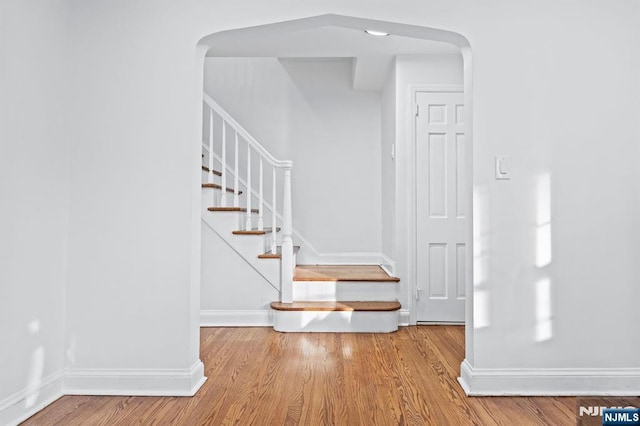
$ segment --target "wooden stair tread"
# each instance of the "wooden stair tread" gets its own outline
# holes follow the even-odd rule
[[[209,206],[208,211],[217,212],[247,212],[247,208],[233,207],[210,207]],[[251,209],[252,214],[253,213],[259,213],[259,209]]]
[[[222,189],[222,186],[218,184],[212,183],[203,183],[202,186],[202,188],[209,188],[218,189]],[[227,187],[225,192],[234,193],[234,189],[233,188],[229,188]],[[242,191],[238,191],[239,196],[241,193],[242,195]]]
[[[400,278],[389,276],[379,265],[299,265],[295,267],[294,276],[294,281],[329,281],[333,282],[340,281],[358,281],[381,282],[399,282]]]
[[[247,230],[238,230],[231,232],[235,235],[262,235],[273,232],[271,228],[265,228],[262,230],[255,229]],[[280,228],[276,228],[276,232],[280,232]]]
[[[346,301],[330,302],[324,301],[320,302],[308,301],[303,302],[294,302],[290,303],[274,302],[270,305],[272,309],[282,311],[377,311],[381,312],[388,311],[396,311],[401,308],[401,304],[397,301],[391,302],[361,301]]]
[[[218,176],[222,176],[222,174],[221,172],[214,169],[212,172],[213,174]],[[202,165],[202,170],[208,173],[211,170],[206,166]]]
[[[277,253],[274,254],[269,251],[268,251],[263,254],[258,255],[258,258],[265,259],[280,259],[281,257],[281,251],[282,247],[281,246],[277,246]],[[295,254],[299,251],[300,247],[301,246],[294,246],[294,254]]]

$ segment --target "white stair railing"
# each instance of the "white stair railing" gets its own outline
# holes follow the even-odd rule
[[[220,203],[221,207],[227,207],[227,175],[229,167],[227,163],[227,130],[234,132],[233,175],[234,182],[233,191],[233,207],[240,207],[239,192],[239,183],[242,178],[239,166],[239,137],[247,143],[246,166],[246,175],[244,179],[246,186],[245,198],[246,214],[245,226],[246,230],[251,230],[253,226],[252,211],[252,201],[254,190],[252,186],[252,154],[257,155],[258,174],[256,178],[258,187],[257,192],[258,213],[256,226],[259,231],[264,230],[264,162],[270,164],[272,169],[271,239],[270,250],[274,255],[277,251],[277,238],[276,234],[278,213],[276,201],[277,188],[282,188],[282,210],[280,210],[282,234],[281,261],[281,301],[287,303],[292,302],[293,273],[295,267],[294,262],[292,232],[291,173],[293,162],[284,160],[277,160],[260,144],[217,103],[208,94],[203,94],[205,108],[209,113],[209,143],[205,147],[208,153],[209,172],[207,178],[208,183],[213,183],[214,157],[214,116],[220,117],[222,123],[220,156],[221,172],[221,190]],[[278,183],[278,170],[282,170],[282,182]]]

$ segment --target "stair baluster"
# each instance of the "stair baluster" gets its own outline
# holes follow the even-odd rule
[[[213,113],[214,115],[213,109],[210,109],[209,122],[209,149],[208,166],[209,170],[207,178],[208,183],[214,183],[214,176],[213,172],[214,168],[213,164],[214,160],[213,147],[213,138],[214,140],[213,131]],[[215,194],[216,193],[212,192],[212,202],[215,207]]]
[[[252,197],[251,190],[252,186],[251,185],[251,146],[252,145],[248,144],[247,153],[247,185],[246,208],[246,219],[245,230],[252,230],[251,203]]]
[[[276,223],[277,219],[276,210],[276,184],[277,186],[276,177],[277,179],[276,172],[276,168],[274,164],[272,175],[272,229],[276,229]],[[277,251],[277,235],[276,231],[271,233],[272,238],[271,245],[271,253],[276,255]]]
[[[258,216],[258,230],[264,230],[263,211],[264,205],[263,207],[264,202],[263,187],[263,158],[261,155],[259,158],[259,193]]]
[[[221,207],[227,207],[227,194],[226,187],[227,189],[226,181],[227,183],[226,156],[226,124],[223,118],[222,123],[221,161],[221,174],[222,172],[221,181],[222,191],[221,195],[221,199],[220,203]]]
[[[234,176],[234,188],[233,207],[239,207],[239,159],[238,135],[238,131],[235,129],[234,153],[234,171],[233,169]]]

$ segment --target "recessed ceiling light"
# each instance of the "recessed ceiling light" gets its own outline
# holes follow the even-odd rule
[[[369,35],[376,36],[388,36],[389,34],[390,33],[380,31],[370,30],[365,30],[365,33]]]

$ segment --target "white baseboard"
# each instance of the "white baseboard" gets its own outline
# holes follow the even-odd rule
[[[269,309],[263,310],[201,310],[200,315],[200,323],[201,327],[249,327],[262,326],[269,327],[273,326],[274,321],[273,316],[273,311]]]
[[[467,395],[472,396],[528,395],[549,396],[635,396],[640,395],[640,368],[612,369],[574,369],[570,368],[548,369],[480,369],[472,367],[465,358],[461,365],[461,375],[458,380]]]
[[[399,312],[399,321],[398,325],[401,326],[409,326],[410,324],[410,310],[406,309],[401,309]]]
[[[0,425],[7,425],[11,426],[19,424],[59,398],[63,395],[63,371],[59,370],[45,378],[38,384],[24,389],[0,401]]]
[[[126,370],[104,369],[70,369],[65,371],[63,391],[64,395],[129,395],[152,396],[193,396],[206,380],[203,364],[199,359],[190,369],[136,369]]]

